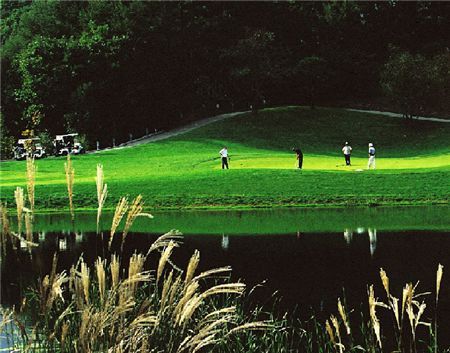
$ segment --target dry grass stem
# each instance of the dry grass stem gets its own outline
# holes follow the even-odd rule
[[[202,293],[202,298],[206,298],[212,295],[221,294],[231,294],[242,295],[246,287],[244,283],[226,283],[224,284],[220,284],[212,287],[208,289]]]
[[[87,265],[83,260],[81,263],[80,277],[83,290],[84,297],[86,304],[89,304],[89,299],[90,279],[90,270]]]
[[[337,319],[334,315],[331,315],[330,318],[332,324],[334,328],[336,333],[336,337],[338,338],[338,342],[336,344],[339,348],[340,353],[342,353],[345,348],[342,343],[341,335],[340,332],[340,328],[339,323]]]
[[[142,213],[144,203],[142,199],[142,195],[138,195],[133,201],[129,209],[126,220],[122,237],[122,247],[124,243],[127,235],[131,227],[135,220],[138,216],[146,216],[150,218],[154,218],[151,214]]]
[[[334,344],[336,344],[335,335],[334,337],[334,332],[328,320],[326,320],[325,327],[329,337],[330,341]]]
[[[25,213],[25,221],[26,235],[26,241],[32,243],[33,239],[33,217],[31,213]]]
[[[117,287],[119,283],[120,269],[120,261],[118,257],[114,254],[111,257],[110,269],[111,275],[112,284],[112,288],[116,288]]]
[[[218,318],[229,315],[234,315],[236,312],[236,306],[229,306],[231,307],[227,307],[223,308],[213,311],[205,316],[203,320],[205,322],[209,322],[209,320],[214,320],[214,321]]]
[[[6,255],[6,249],[7,239],[10,235],[10,229],[8,213],[7,207],[0,202],[0,214],[1,230],[0,239],[1,251],[1,255],[4,256]]]
[[[130,259],[128,272],[129,290],[129,297],[134,296],[137,287],[138,281],[134,279],[144,280],[146,278],[146,274],[143,270],[146,258],[141,254],[133,254]]]
[[[225,274],[229,274],[232,270],[233,269],[229,266],[225,266],[223,267],[217,268],[205,271],[201,273],[192,279],[191,281],[198,281],[207,277],[210,277],[218,275],[224,276]]]
[[[97,217],[97,233],[99,233],[99,224],[103,206],[107,197],[107,184],[104,183],[104,180],[103,167],[101,164],[97,164],[97,173],[96,177],[97,195],[98,202]]]
[[[112,222],[111,229],[109,244],[109,248],[111,248],[112,243],[114,236],[115,233],[124,215],[128,209],[129,205],[128,203],[128,199],[126,197],[122,197],[119,201],[116,207]]]
[[[411,303],[413,304],[408,304],[406,310],[408,316],[414,344],[416,340],[416,335],[417,327],[420,325],[430,326],[430,324],[425,322],[420,321],[421,318],[426,308],[426,304],[423,302],[420,304],[416,302]],[[418,307],[417,313],[414,313],[414,306]]]
[[[195,250],[193,255],[191,256],[186,272],[185,281],[185,285],[186,285],[191,281],[198,266],[200,259],[200,254],[198,250]]]
[[[439,295],[441,283],[442,278],[443,274],[443,265],[439,264],[438,267],[436,275],[436,304],[438,301]]]
[[[73,196],[74,176],[75,170],[74,170],[70,156],[68,153],[67,157],[67,161],[64,165],[65,169],[66,180],[68,193],[70,210],[72,220],[74,220],[74,213]]]
[[[101,259],[99,256],[95,264],[96,271],[98,283],[98,287],[100,298],[101,304],[103,304],[105,300],[106,288],[106,276],[105,269],[106,261],[102,260]]]
[[[373,286],[372,284],[369,288],[368,298],[369,306],[369,311],[372,327],[374,331],[377,341],[379,345],[380,349],[382,349],[381,334],[380,322],[379,321],[376,314],[376,306],[381,304],[375,299]]]
[[[35,202],[35,181],[37,168],[35,164],[34,158],[31,158],[27,157],[26,166],[27,189],[28,199],[29,199],[31,212],[34,212]]]
[[[351,331],[349,323],[344,306],[342,304],[340,298],[338,298],[338,311],[343,321],[344,325],[345,326],[347,335],[350,335]]]
[[[230,330],[228,335],[234,334],[238,332],[252,330],[266,330],[274,327],[273,323],[272,323],[268,321],[259,321],[257,322],[251,322],[240,325]]]
[[[407,283],[403,289],[402,302],[402,317],[407,305],[411,305],[414,294],[414,288],[412,284],[413,283]]]
[[[386,292],[388,298],[390,297],[389,284],[389,279],[385,271],[381,268],[380,269],[380,277],[382,281],[383,286]]]
[[[1,222],[2,236],[5,237],[9,235],[10,233],[10,225],[9,221],[8,210],[5,203],[5,206],[4,204],[0,202],[0,207],[1,219],[0,217]]]
[[[168,301],[170,290],[171,292],[172,285],[173,271],[171,271],[165,280],[164,279],[163,288],[161,293],[160,306],[160,313],[162,313],[163,312],[166,305],[167,299]]]
[[[147,256],[151,254],[153,252],[157,250],[164,249],[168,245],[170,241],[177,243],[179,246],[181,243],[182,235],[183,234],[176,230],[172,230],[169,232],[164,234],[156,239],[156,241],[151,245],[147,254]]]
[[[24,209],[24,192],[23,188],[19,187],[17,187],[14,193],[17,210],[18,228],[18,232],[19,236],[21,234],[22,222],[23,215]]]
[[[159,282],[165,266],[172,253],[174,248],[178,246],[178,244],[173,241],[169,241],[168,245],[166,247],[163,251],[160,258],[157,270],[157,282]]]

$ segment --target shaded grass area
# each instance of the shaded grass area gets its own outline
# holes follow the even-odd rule
[[[232,142],[243,142],[248,146],[264,149],[283,151],[287,151],[293,146],[300,145],[305,153],[324,155],[340,156],[343,143],[348,140],[354,149],[353,155],[366,157],[368,141],[380,147],[379,155],[388,158],[432,154],[449,153],[450,124],[394,118],[379,115],[348,111],[334,108],[321,108],[312,110],[305,107],[280,107],[264,110],[255,115],[247,114],[235,117],[232,122],[225,120],[198,129],[175,139],[180,140],[205,137]]]
[[[112,209],[120,196],[143,194],[147,208],[195,208],[309,206],[341,206],[448,203],[450,186],[450,124],[405,120],[335,109],[320,108],[313,111],[299,106],[263,110],[256,115],[246,114],[211,124],[167,140],[122,149],[108,150],[93,154],[73,157],[75,171],[74,202],[76,208],[96,209],[95,173],[97,163],[103,163],[109,193],[105,207]],[[36,181],[37,209],[63,209],[67,208],[64,168],[64,158],[50,158],[37,161],[38,170]],[[25,186],[25,162],[4,162],[0,164],[1,199],[12,205],[15,186]],[[367,141],[373,142],[377,148],[377,171],[358,171],[366,168]],[[231,154],[230,171],[221,171],[218,150],[226,144]],[[341,146],[348,139],[353,147],[354,155],[351,167],[344,167]],[[304,171],[295,170],[295,157],[289,149],[293,146],[300,146],[305,152]]]

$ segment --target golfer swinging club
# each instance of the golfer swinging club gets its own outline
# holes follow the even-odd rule
[[[221,150],[220,149],[219,153],[221,157],[222,165],[222,169],[229,169],[228,162],[228,151],[226,146]]]

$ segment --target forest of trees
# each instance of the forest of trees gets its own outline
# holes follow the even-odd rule
[[[197,118],[201,118],[221,112],[285,104],[321,105],[336,105],[345,102],[376,102],[383,96],[391,102],[393,108],[409,116],[431,112],[448,112],[450,84],[450,2],[149,2],[91,1],[2,1],[1,25],[1,119],[3,154],[8,140],[19,137],[25,129],[50,135],[69,132],[84,134],[90,142],[99,140],[102,146],[111,145],[113,137],[119,142],[155,129],[167,129]]]

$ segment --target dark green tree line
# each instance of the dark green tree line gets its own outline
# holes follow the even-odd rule
[[[386,93],[400,109],[406,110],[405,99],[416,100],[419,93],[421,105],[408,107],[404,114],[417,114],[426,107],[429,111],[447,109],[443,103],[442,87],[448,87],[448,58],[450,43],[450,4],[443,2],[302,2],[282,3],[260,2],[135,2],[3,1],[1,15],[2,127],[5,133],[18,137],[25,128],[53,134],[75,131],[86,135],[90,141],[100,140],[102,145],[110,145],[113,137],[119,142],[155,129],[168,129],[190,120],[225,111],[260,107],[264,104],[331,104],[340,100],[371,100]],[[402,80],[425,83],[426,92],[401,91]],[[405,54],[412,57],[417,70],[411,69]],[[418,69],[427,72],[411,78]]]

